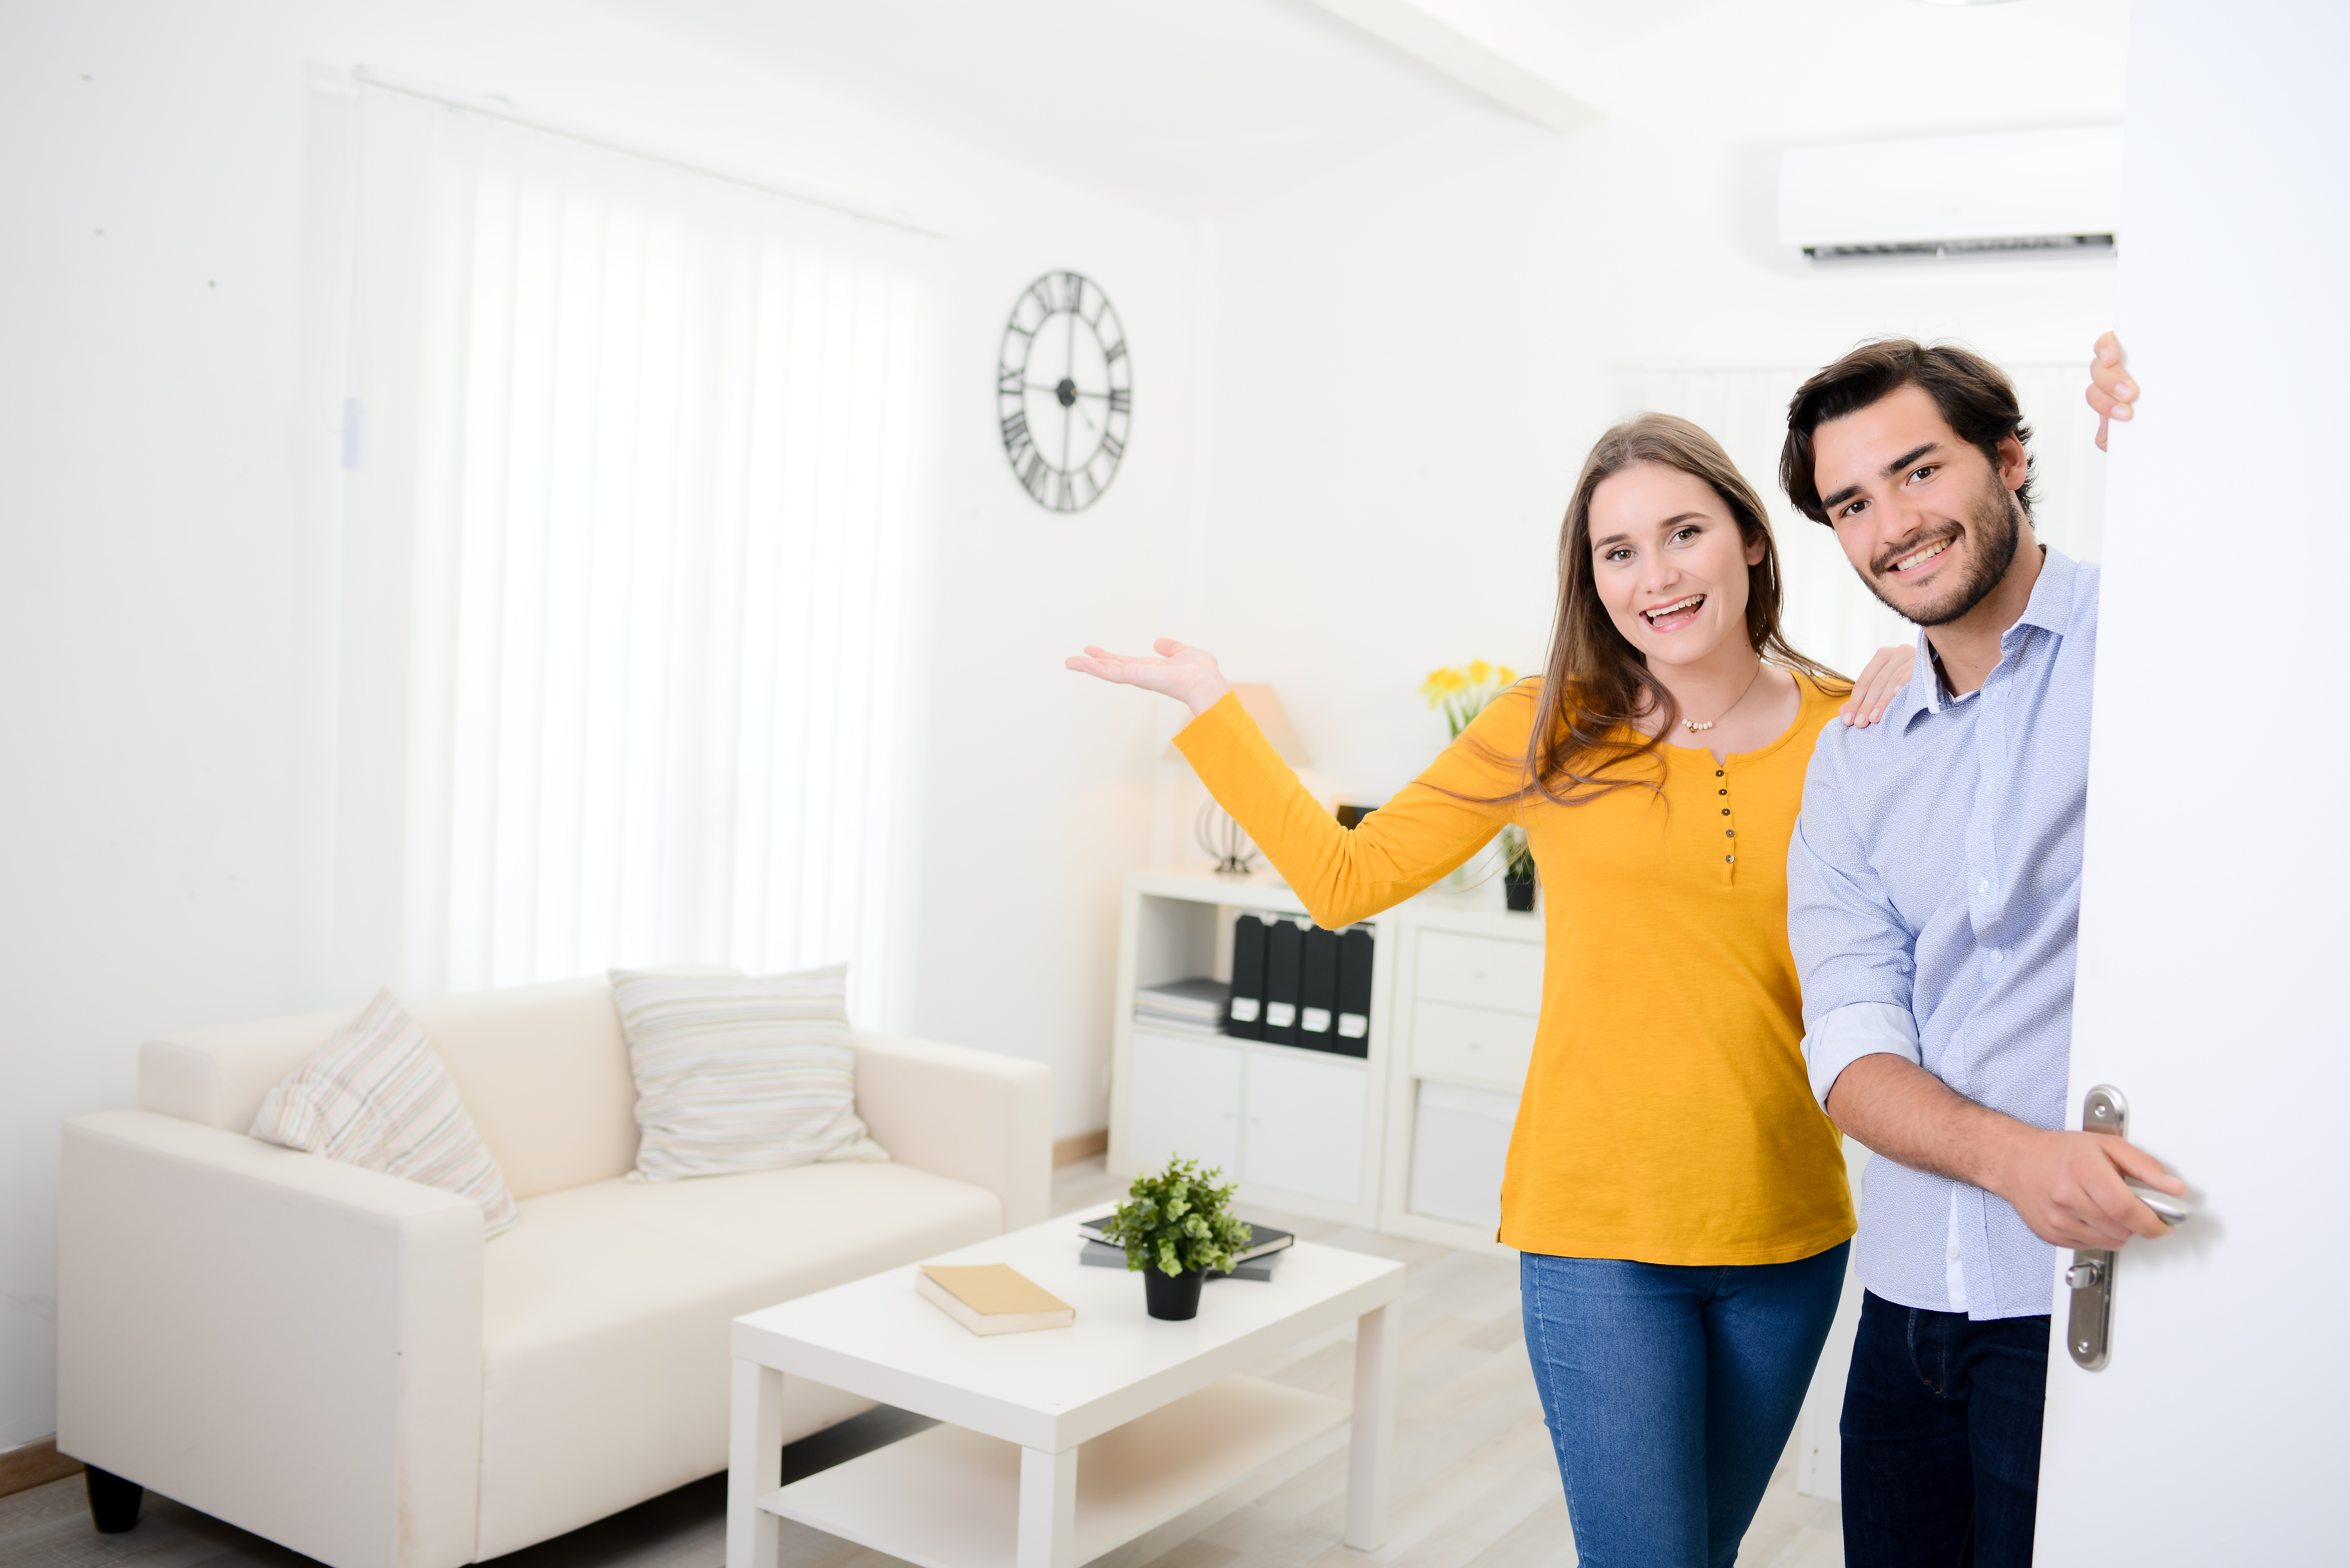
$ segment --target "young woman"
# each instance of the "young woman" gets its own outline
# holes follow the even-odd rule
[[[1648,414],[1607,432],[1586,460],[1561,531],[1556,626],[1544,676],[1503,693],[1420,777],[1351,831],[1323,810],[1255,728],[1206,651],[1162,639],[1153,659],[1089,649],[1068,668],[1179,698],[1195,715],[1176,743],[1324,927],[1337,928],[1413,896],[1466,860],[1508,822],[1524,827],[1547,890],[1543,1012],[1505,1169],[1499,1240],[1520,1251],[1525,1337],[1585,1563],[1729,1566],[1789,1435],[1835,1309],[1855,1222],[1838,1137],[1806,1084],[1797,974],[1787,946],[1784,862],[1814,742],[1852,688],[1790,648],[1780,632],[1781,579],[1764,507],[1717,443],[1688,421]],[[1846,713],[1866,723],[1908,675],[1912,649],[1881,653]]]

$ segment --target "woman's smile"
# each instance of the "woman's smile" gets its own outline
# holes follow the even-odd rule
[[[1642,618],[1652,631],[1669,633],[1692,624],[1698,618],[1707,601],[1707,596],[1702,593],[1691,593],[1641,611]]]

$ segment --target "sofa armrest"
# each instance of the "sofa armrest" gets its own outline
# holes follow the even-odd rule
[[[61,1450],[339,1568],[452,1568],[474,1557],[482,1416],[483,1219],[478,1205],[446,1192],[149,1111],[121,1110],[77,1118],[64,1127],[61,1164],[58,1444]]]
[[[1007,1231],[1047,1219],[1052,1166],[1050,1067],[1023,1059],[924,1040],[858,1031],[857,1108],[878,1143],[900,1163],[988,1189],[999,1197]]]

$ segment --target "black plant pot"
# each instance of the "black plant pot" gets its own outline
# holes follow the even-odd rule
[[[1196,1317],[1204,1277],[1203,1270],[1194,1269],[1170,1276],[1154,1265],[1143,1269],[1148,1314],[1153,1318],[1170,1321],[1187,1321]]]
[[[1505,877],[1504,886],[1507,909],[1515,911],[1531,911],[1534,907],[1536,885],[1535,878]]]

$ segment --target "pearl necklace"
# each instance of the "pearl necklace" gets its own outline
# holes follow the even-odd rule
[[[1679,721],[1683,727],[1692,733],[1700,733],[1711,730],[1745,700],[1759,679],[1764,665],[1758,658],[1757,669],[1747,688],[1742,691],[1740,698],[1735,701],[1714,720],[1700,723],[1683,719]]]

